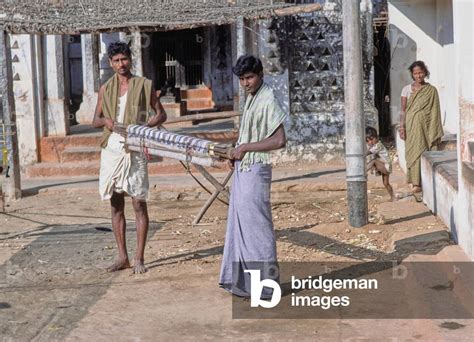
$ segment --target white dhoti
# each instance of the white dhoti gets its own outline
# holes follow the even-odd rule
[[[114,192],[121,193],[125,193],[132,197],[142,200],[146,200],[148,196],[149,183],[148,178],[147,162],[145,157],[139,153],[135,152],[127,152],[124,147],[124,138],[113,132],[109,138],[106,148],[102,148],[99,180],[99,191],[102,200],[109,200],[112,196]]]

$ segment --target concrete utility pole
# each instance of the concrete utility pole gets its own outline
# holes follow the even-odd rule
[[[360,30],[360,0],[343,0],[343,33],[344,75],[345,119],[346,153],[346,167],[348,214],[348,221],[351,226],[356,227],[362,227],[368,223],[367,179],[366,175],[365,152],[365,117],[363,109],[363,80],[361,39]]]
[[[10,201],[21,198],[21,182],[19,164],[18,142],[16,132],[16,117],[13,93],[13,82],[11,62],[11,56],[7,33],[0,26],[0,93],[2,97],[3,113],[3,123],[5,126],[6,137],[5,138],[8,151],[8,168],[9,178],[6,178],[5,191],[6,199]]]

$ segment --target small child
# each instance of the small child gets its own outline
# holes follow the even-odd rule
[[[395,196],[392,188],[389,182],[389,176],[392,170],[391,160],[387,150],[385,146],[379,140],[377,132],[375,128],[368,126],[366,129],[366,139],[368,151],[367,152],[367,170],[373,174],[375,170],[377,175],[382,175],[383,183],[389,194],[392,201],[395,201]]]

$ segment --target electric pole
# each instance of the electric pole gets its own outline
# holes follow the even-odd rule
[[[347,195],[348,211],[348,222],[353,227],[362,227],[368,223],[367,177],[366,176],[365,151],[366,147],[365,136],[365,117],[363,109],[363,81],[362,58],[362,48],[360,30],[360,0],[342,0],[343,10],[343,28],[344,82],[345,114],[345,135]]]

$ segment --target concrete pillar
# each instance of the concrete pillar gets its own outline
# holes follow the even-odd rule
[[[99,78],[98,42],[98,36],[93,34],[81,34],[81,41],[82,67],[83,87],[82,102],[79,109],[76,113],[76,120],[81,123],[85,124],[89,124],[92,122],[97,102],[98,91],[100,87]]]
[[[45,79],[46,101],[45,106],[47,122],[47,136],[64,136],[69,134],[69,115],[65,98],[65,77],[64,62],[63,36],[59,35],[46,35],[44,42],[44,61],[45,71],[47,75]]]
[[[360,29],[360,15],[359,0],[348,0],[343,2],[343,45],[345,112],[346,158],[347,199],[348,201],[348,221],[351,226],[356,227],[362,227],[368,223],[368,210],[366,169],[365,158],[365,118],[363,108],[363,84],[362,61],[362,51]]]
[[[16,119],[18,136],[20,168],[23,173],[25,166],[33,164],[38,161],[38,137],[37,126],[39,123],[40,112],[36,111],[38,102],[36,89],[37,83],[37,73],[35,59],[35,41],[35,36],[26,34],[20,35],[12,35],[11,39],[15,48],[12,49],[13,85],[13,89],[16,111]],[[41,83],[40,88],[44,87]]]
[[[364,73],[370,77],[364,77],[365,84],[364,86],[365,94],[364,98],[368,100],[369,104],[374,102],[374,77],[373,54],[374,45],[373,34],[373,20],[372,16],[373,6],[371,0],[361,0],[360,8],[361,14],[361,20],[362,26],[361,31],[363,39],[363,47],[362,45],[364,60],[363,59],[364,67]]]

